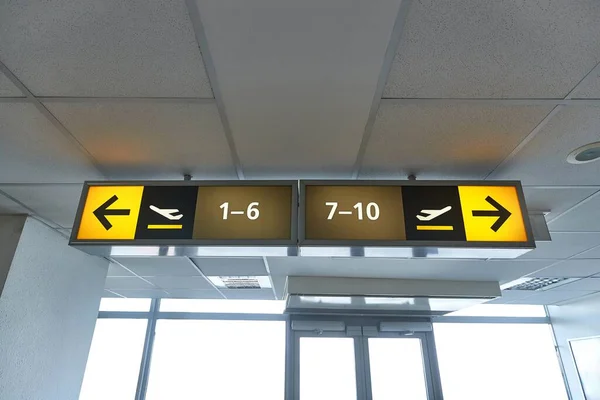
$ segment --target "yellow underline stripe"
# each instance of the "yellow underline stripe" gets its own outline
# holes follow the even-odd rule
[[[416,228],[418,230],[434,230],[447,231],[451,231],[453,230],[453,226],[438,225],[417,225]]]
[[[178,229],[182,229],[183,225],[149,225],[148,224],[147,229],[171,229],[173,230]]]

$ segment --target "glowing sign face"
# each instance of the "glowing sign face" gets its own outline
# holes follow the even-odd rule
[[[262,244],[271,241],[279,243],[288,242],[295,244],[295,225],[297,202],[297,187],[295,182],[243,184],[214,182],[182,185],[164,184],[157,182],[144,185],[114,184],[86,184],[83,195],[84,202],[77,220],[72,242],[101,242],[153,241],[159,244],[191,244],[195,241],[221,241],[226,244],[232,241],[247,241],[260,240]]]
[[[300,181],[301,197],[298,202],[298,182],[281,182],[235,181],[231,182],[155,182],[89,183],[85,186],[71,242],[77,244],[181,246],[192,245],[315,245],[335,243],[342,246],[391,246],[442,247],[447,246],[470,247],[534,247],[520,185],[516,182],[405,182],[377,181],[365,183],[358,181]],[[298,219],[298,204],[301,211]]]
[[[365,184],[356,181],[351,183],[304,182],[302,186],[304,220],[299,222],[304,229],[300,240],[317,243],[321,241],[342,241],[373,242],[377,241],[400,242],[451,242],[530,243],[531,239],[527,232],[519,185],[453,185],[440,182],[430,185],[426,182],[417,184],[388,182]]]

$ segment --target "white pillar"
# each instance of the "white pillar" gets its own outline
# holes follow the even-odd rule
[[[78,399],[108,267],[106,259],[91,256],[69,247],[66,239],[55,231],[34,219],[21,216],[0,216],[0,399],[29,400],[74,400]]]

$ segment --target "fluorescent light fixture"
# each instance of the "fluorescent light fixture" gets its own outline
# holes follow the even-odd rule
[[[278,256],[288,256],[288,247],[280,247],[276,246],[266,247],[257,247],[245,246],[241,247],[223,246],[215,246],[213,247],[198,247],[195,256],[209,256],[232,257],[245,257]]]
[[[301,304],[306,303],[310,304],[329,305],[350,305],[352,302],[352,298],[348,296],[297,296]]]
[[[110,257],[135,256],[160,256],[160,247],[154,246],[112,246],[110,252]]]
[[[404,247],[364,247],[364,256],[366,257],[397,258],[409,258],[413,257],[413,252],[412,248]]]
[[[332,247],[310,246],[304,246],[300,248],[300,255],[308,257],[351,257],[351,251],[350,247]]]
[[[462,258],[469,259],[514,259],[532,250],[533,249],[522,249],[518,248],[512,249],[484,248],[437,248],[435,252],[427,253],[426,258],[439,258],[458,259]]]

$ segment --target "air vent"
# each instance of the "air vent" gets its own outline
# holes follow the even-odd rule
[[[214,285],[219,288],[226,289],[258,289],[271,288],[270,280],[268,276],[211,276],[213,277],[208,277]]]
[[[518,283],[514,285],[503,289],[506,290],[519,290],[534,291],[549,287],[558,283],[568,280],[570,278],[563,278],[560,277],[556,278],[530,278],[523,282]]]

